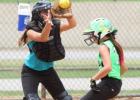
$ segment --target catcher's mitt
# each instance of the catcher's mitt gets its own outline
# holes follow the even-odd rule
[[[59,18],[68,18],[72,17],[72,12],[71,7],[72,3],[71,0],[55,0],[53,3],[53,5],[51,9],[51,12],[54,17]]]

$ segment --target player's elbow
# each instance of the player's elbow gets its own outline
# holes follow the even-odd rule
[[[107,72],[110,72],[112,69],[112,67],[110,66],[108,66],[105,68]]]
[[[77,26],[77,23],[74,17],[72,17],[71,20],[68,21],[70,29],[71,28],[73,28]]]
[[[127,72],[128,71],[128,67],[125,66],[123,70],[125,71],[123,72]]]
[[[77,25],[76,19],[72,24],[73,27],[76,27]]]
[[[76,27],[77,25],[76,21],[75,21],[71,23],[69,23],[69,29]]]
[[[123,65],[122,63],[121,68],[124,72],[127,72],[128,71],[128,67],[126,67],[124,63]]]

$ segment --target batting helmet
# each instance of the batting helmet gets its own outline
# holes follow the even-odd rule
[[[91,22],[88,28],[84,31],[84,35],[89,35],[89,36],[86,40],[90,39],[91,42],[93,42],[91,39],[94,37],[92,36],[96,36],[98,40],[98,41],[108,34],[115,34],[117,31],[118,30],[114,28],[110,20],[109,20],[105,18],[98,18],[92,21]]]

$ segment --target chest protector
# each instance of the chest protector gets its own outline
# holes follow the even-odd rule
[[[31,53],[33,51],[37,57],[41,60],[46,62],[50,62],[60,60],[64,58],[65,56],[65,50],[61,42],[60,31],[60,21],[55,19],[52,20],[53,24],[54,24],[52,29],[50,33],[49,40],[50,41],[44,42],[35,42],[33,45],[31,51],[30,49]],[[30,29],[32,29],[38,32],[40,32],[43,30],[37,26],[39,25],[34,24],[34,22],[32,22],[28,25],[27,26],[27,30]]]

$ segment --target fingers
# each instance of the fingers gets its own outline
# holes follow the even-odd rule
[[[42,16],[44,20],[48,19],[48,17],[45,13],[41,13],[41,17]]]
[[[47,15],[44,15],[44,21],[49,24],[53,25],[52,21],[51,17],[52,18],[50,10],[49,9]]]
[[[48,10],[48,19],[51,20],[52,15],[51,17],[51,12],[52,11]]]
[[[44,20],[49,19],[50,21],[52,17],[49,9],[46,13],[41,13],[41,17],[42,16]]]

